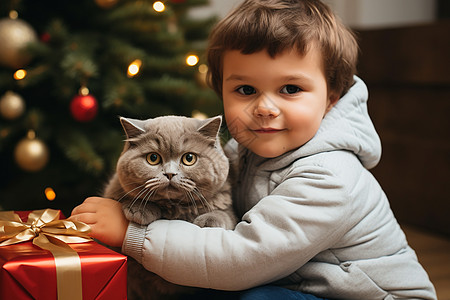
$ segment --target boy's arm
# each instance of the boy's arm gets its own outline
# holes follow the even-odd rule
[[[89,197],[81,204],[73,209],[70,219],[83,222],[91,227],[91,231],[90,236],[108,245],[115,247],[121,247],[124,239],[129,222],[124,216],[121,204],[118,201],[110,199],[97,197]]]
[[[233,231],[220,228],[202,228],[184,221],[168,220],[158,220],[146,226],[130,225],[122,247],[123,251],[137,260],[147,269],[176,284],[225,290],[241,290],[268,283],[291,274],[320,252],[334,244],[348,228],[345,228],[350,211],[347,206],[351,199],[334,176],[322,170],[315,170],[312,166],[304,176],[292,178],[279,185],[272,194],[264,198],[243,216],[242,220]],[[321,195],[316,199],[310,199],[310,195]]]

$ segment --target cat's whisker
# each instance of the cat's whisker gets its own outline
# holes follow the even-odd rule
[[[185,191],[187,196],[192,204],[192,205],[194,208],[197,215],[199,213],[196,200],[195,200],[194,196],[191,191],[187,191],[187,190]]]
[[[207,200],[200,191],[196,188],[195,187],[192,191],[199,199],[202,204],[210,211],[212,211],[214,208]]]
[[[196,186],[195,188],[200,192],[203,194],[203,190],[204,191],[208,192],[210,190],[208,188],[204,188]]]
[[[153,189],[155,190],[150,190],[150,191],[147,195],[145,201],[146,201],[146,205],[150,199],[154,196],[157,190],[158,189]]]
[[[180,184],[187,188],[191,189],[195,188],[196,184],[194,181],[188,178],[182,178],[179,183]]]
[[[143,185],[141,185],[131,190],[126,193],[121,197],[117,200],[117,201],[121,202],[126,196],[135,191],[138,189],[143,187]]]
[[[201,193],[201,191],[200,193],[196,187],[196,186],[195,182],[189,179],[185,179],[181,181],[179,186],[184,190],[189,199],[198,214],[198,203],[205,207],[209,210],[210,210],[211,212],[212,208]],[[198,199],[198,202],[195,198],[196,195]]]
[[[146,192],[147,192],[147,190],[145,187],[135,196],[130,204],[130,208],[134,206],[135,203],[139,200],[141,200],[141,196]]]
[[[153,193],[154,192],[150,189],[146,189],[146,193],[145,194],[141,199],[140,205],[139,206],[139,210],[145,210],[145,208],[149,200]]]
[[[145,186],[145,188],[149,188],[152,189],[156,187],[157,189],[160,183],[160,180],[157,178],[153,178],[151,179],[146,181]]]

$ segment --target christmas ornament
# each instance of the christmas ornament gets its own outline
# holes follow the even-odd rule
[[[0,20],[0,64],[13,69],[17,69],[25,66],[31,59],[30,55],[23,52],[24,48],[30,43],[38,41],[38,37],[34,29],[29,24],[24,21],[19,19],[4,18]]]
[[[0,99],[0,115],[6,119],[12,120],[17,118],[21,116],[23,113],[25,109],[25,103],[22,97],[19,95],[11,91],[7,91]]]
[[[77,95],[71,100],[70,107],[71,113],[74,119],[78,121],[83,122],[91,121],[97,115],[98,105],[96,98],[89,94],[89,90],[84,87],[80,89],[79,95]]]
[[[47,163],[49,159],[49,152],[48,148],[44,142],[36,137],[34,131],[30,130],[25,138],[20,141],[17,145],[14,152],[15,161],[23,170],[33,172],[41,170]]]
[[[51,33],[45,32],[41,34],[40,39],[42,42],[47,43],[51,40],[51,35],[49,34]]]
[[[95,0],[95,3],[100,7],[106,9],[108,9],[116,5],[118,1],[119,0]]]

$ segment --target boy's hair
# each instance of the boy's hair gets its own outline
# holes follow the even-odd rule
[[[329,90],[339,95],[345,94],[353,83],[353,77],[355,73],[358,53],[358,45],[352,32],[346,27],[341,22],[333,13],[329,7],[318,0],[246,0],[215,26],[210,35],[207,57],[209,66],[208,75],[208,83],[221,98],[222,94],[222,87],[223,55],[226,50],[238,50],[244,54],[251,54],[263,50],[267,50],[269,55],[273,57],[287,49],[294,49],[304,56],[311,47],[316,47],[322,53],[324,70]]]

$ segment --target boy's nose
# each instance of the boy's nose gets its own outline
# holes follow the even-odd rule
[[[270,117],[268,118],[273,118],[277,117],[280,113],[280,111],[278,107],[271,101],[265,97],[260,97],[262,98],[256,101],[256,105],[254,111],[254,116],[259,117],[265,118]]]

